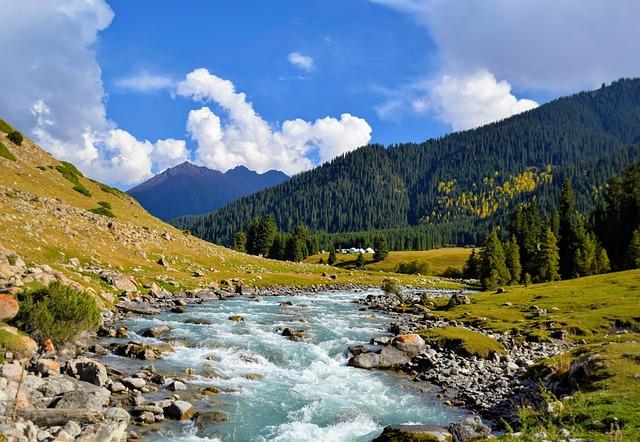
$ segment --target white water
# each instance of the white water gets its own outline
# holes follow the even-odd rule
[[[461,416],[462,412],[442,406],[434,398],[432,393],[422,393],[405,377],[389,372],[361,370],[347,366],[347,346],[367,343],[373,337],[387,334],[389,318],[369,310],[361,311],[361,306],[350,301],[367,293],[332,292],[318,295],[287,297],[264,297],[261,302],[245,299],[218,301],[190,307],[186,314],[165,313],[159,318],[134,318],[125,323],[133,331],[163,323],[173,328],[169,338],[182,338],[187,342],[155,364],[158,369],[184,373],[185,368],[193,368],[197,376],[191,383],[203,386],[213,385],[226,392],[194,402],[198,409],[225,411],[230,420],[198,431],[189,423],[164,425],[159,432],[144,434],[145,439],[161,441],[204,441],[208,440],[241,441],[368,441],[378,436],[386,425],[405,423],[447,423]],[[309,339],[301,342],[293,342],[281,336],[279,328],[305,329]],[[107,363],[131,372],[146,363],[110,356]],[[184,324],[186,318],[202,318],[212,321],[212,325]],[[229,315],[242,315],[246,321],[239,323],[228,320]],[[245,378],[249,374],[259,374],[265,378],[257,381]],[[172,394],[163,389],[153,397],[164,398]],[[292,307],[279,306],[284,301],[294,302]],[[134,339],[156,342],[136,335]]]

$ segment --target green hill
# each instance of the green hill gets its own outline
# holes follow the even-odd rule
[[[291,231],[297,224],[306,224],[312,231],[333,233],[384,231],[393,249],[434,247],[438,245],[480,243],[487,223],[503,222],[513,204],[536,197],[544,210],[558,197],[563,180],[570,179],[576,192],[579,210],[591,209],[605,182],[629,163],[640,158],[640,79],[623,79],[597,90],[558,99],[531,111],[476,129],[455,133],[418,144],[404,144],[385,147],[378,145],[365,146],[312,170],[295,176],[285,183],[241,199],[207,215],[179,218],[173,221],[175,225],[209,241],[228,245],[235,231],[247,226],[250,220],[265,213],[272,214],[281,230]]]

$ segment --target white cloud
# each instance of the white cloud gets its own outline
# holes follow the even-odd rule
[[[640,15],[640,2],[633,0],[621,0],[613,2],[605,0],[519,0],[471,0],[462,2],[441,0],[370,0],[409,14],[424,26],[436,46],[441,71],[454,75],[466,75],[484,69],[499,78],[505,78],[518,89],[535,89],[563,93],[600,86],[601,82],[608,82],[623,77],[636,77],[640,75],[640,38],[636,38],[637,30],[637,19]]]
[[[314,60],[311,56],[307,56],[302,54],[298,52],[293,52],[288,55],[288,59],[291,64],[298,68],[307,72],[312,72],[315,68],[315,64]]]
[[[187,152],[184,141],[162,140],[156,142],[140,141],[107,119],[104,98],[105,93],[94,49],[98,33],[109,26],[115,14],[104,0],[61,0],[53,2],[44,2],[36,0],[22,0],[11,2],[4,2],[0,11],[0,45],[3,49],[3,62],[0,66],[0,115],[29,135],[44,148],[59,158],[74,162],[85,172],[110,183],[119,184],[132,184],[150,176],[153,172],[185,160]],[[140,78],[136,81],[130,78],[129,86],[141,89],[160,86],[163,82],[158,78]]]
[[[456,130],[461,130],[473,128],[503,119],[508,117],[537,107],[538,103],[529,99],[519,99],[512,94],[510,84],[506,81],[497,81],[493,75],[486,71],[479,71],[470,75],[444,75],[431,79],[427,79],[404,86],[394,91],[387,91],[388,99],[376,108],[376,112],[381,119],[392,119],[401,117],[406,112],[433,115],[442,121],[449,124]]]
[[[175,81],[170,77],[163,75],[154,74],[144,71],[129,76],[120,78],[115,81],[116,87],[123,89],[146,93],[147,92],[152,92],[164,89],[170,89],[175,85]]]
[[[271,169],[278,169],[290,174],[296,173],[312,167],[314,163],[309,157],[317,157],[322,162],[368,143],[371,136],[371,128],[365,120],[345,113],[338,119],[327,117],[311,123],[299,119],[285,121],[279,129],[274,129],[256,113],[251,103],[247,101],[245,94],[236,91],[233,83],[216,76],[201,68],[191,72],[178,84],[177,94],[204,102],[211,102],[222,108],[226,114],[224,122],[208,107],[192,110],[188,115],[187,129],[191,136],[198,144],[196,155],[198,161],[210,167],[226,170],[240,164],[261,172]]]

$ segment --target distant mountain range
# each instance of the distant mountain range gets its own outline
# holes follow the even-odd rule
[[[207,213],[217,209],[239,198],[278,184],[288,180],[288,176],[282,172],[273,170],[260,174],[243,166],[238,166],[224,173],[188,162],[184,162],[161,173],[127,191],[134,198],[150,213],[163,220],[169,220],[182,215],[195,215]]]
[[[476,129],[463,131],[420,143],[409,143],[389,146],[369,145],[339,157],[314,169],[297,175],[284,183],[240,199],[208,215],[177,218],[173,224],[200,237],[221,244],[229,244],[235,231],[246,227],[251,219],[270,213],[281,230],[291,231],[299,224],[305,224],[313,231],[344,235],[348,232],[368,232],[393,229],[404,231],[387,235],[393,247],[418,249],[446,244],[477,244],[482,240],[488,225],[507,224],[509,213],[515,204],[535,198],[543,211],[549,211],[557,199],[564,180],[571,181],[575,190],[578,209],[584,213],[594,206],[607,180],[619,173],[625,165],[640,158],[640,79],[623,79],[601,88],[558,99],[527,112]],[[420,228],[420,237],[411,237],[406,231]]]

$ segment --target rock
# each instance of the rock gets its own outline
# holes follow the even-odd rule
[[[74,257],[74,258],[69,259],[69,265],[70,265],[75,268],[80,267],[80,262],[78,258]]]
[[[184,321],[186,322],[184,323],[189,324],[208,325],[214,324],[213,323],[211,320],[198,318],[190,318]]]
[[[207,386],[209,387],[205,387],[198,389],[198,394],[206,396],[208,396],[220,393],[220,389],[216,387],[212,386]]]
[[[112,393],[120,393],[126,391],[126,389],[125,385],[120,382],[113,382],[109,387]]]
[[[157,264],[158,264],[164,267],[168,267],[168,263],[164,257],[162,257],[158,259]]]
[[[171,308],[171,312],[174,313],[186,313],[187,311],[186,307],[182,306],[175,306]]]
[[[361,353],[356,355],[349,359],[348,364],[350,366],[367,369],[376,368],[380,367],[380,354],[370,352],[366,353]]]
[[[127,422],[116,422],[108,420],[108,421],[96,423],[96,424],[85,427],[80,435],[74,440],[77,442],[121,442],[127,439],[126,434],[126,430],[128,425]]]
[[[132,277],[123,275],[116,273],[104,272],[100,274],[101,279],[105,281],[108,284],[120,290],[131,293],[137,292],[137,286],[135,281]]]
[[[306,338],[306,333],[302,330],[293,330],[289,328],[285,328],[282,332],[282,336],[286,337],[290,340],[295,341],[300,341]]]
[[[81,432],[81,428],[79,424],[74,421],[70,420],[72,421],[68,421],[62,428],[62,431],[64,431],[68,434],[73,438],[77,437]]]
[[[22,376],[23,372],[23,366],[17,361],[13,361],[15,362],[5,363],[2,367],[2,376],[10,380],[15,381],[19,381]]]
[[[45,339],[42,346],[45,353],[55,353],[56,350],[52,340],[50,339]]]
[[[199,429],[212,425],[227,421],[229,416],[226,413],[218,411],[200,411],[195,414],[195,419],[194,417],[196,427]]]
[[[171,329],[168,326],[164,325],[159,325],[161,326],[150,327],[142,330],[138,333],[145,337],[151,337],[156,338],[169,333]]]
[[[141,315],[158,315],[161,311],[147,303],[142,302],[128,301],[120,301],[117,305],[118,308],[123,311]]]
[[[12,319],[18,314],[19,310],[19,305],[17,301],[13,296],[5,294],[0,294],[0,321],[7,321]]]
[[[185,390],[187,389],[186,385],[182,382],[177,380],[174,380],[166,387],[168,390],[173,391]]]
[[[83,357],[67,362],[67,373],[83,381],[102,387],[105,385],[108,379],[106,367],[100,362],[84,357]]]
[[[167,406],[163,408],[166,417],[178,420],[185,420],[189,419],[193,415],[195,411],[193,405],[188,402],[180,400],[178,400],[171,403]]]
[[[417,334],[406,334],[404,335],[396,336],[391,340],[391,344],[398,349],[403,351],[407,353],[411,356],[416,356],[426,351],[426,344],[422,337]]]
[[[126,377],[122,379],[121,380],[122,384],[127,387],[131,389],[135,389],[138,390],[145,386],[146,385],[146,381],[145,380],[141,378],[130,377]]]
[[[146,424],[150,424],[155,422],[155,417],[153,413],[149,411],[144,411],[139,415],[137,419],[138,421]]]
[[[499,287],[497,288],[495,293],[497,294],[501,294],[506,293],[506,292],[505,288],[501,287]]]
[[[250,373],[248,374],[244,374],[243,377],[248,380],[255,381],[259,381],[264,379],[264,376],[259,374],[254,373]]]
[[[64,409],[76,409],[80,408],[92,411],[102,411],[104,404],[104,400],[82,389],[77,389],[63,393],[61,397],[55,400],[49,408]]]
[[[370,342],[371,345],[381,345],[385,346],[389,344],[392,338],[390,337],[385,337],[387,336],[383,337],[380,337],[372,338]]]
[[[386,346],[381,350],[380,355],[380,368],[398,368],[410,362],[411,358],[407,354],[407,353],[392,346]]]
[[[43,358],[39,358],[33,366],[35,372],[40,374],[44,377],[60,374],[60,364],[56,361],[51,359]]]
[[[463,442],[481,440],[490,435],[491,429],[483,423],[479,416],[472,416],[458,422],[450,423],[449,430],[453,437],[453,442]]]
[[[348,351],[353,355],[355,356],[369,351],[370,350],[366,347],[362,345],[353,345],[348,347]]]
[[[144,360],[155,360],[160,358],[162,353],[171,349],[171,347],[167,345],[161,346],[156,346],[148,344],[130,342],[126,344],[114,344],[114,352],[119,355]]]
[[[470,300],[468,296],[460,294],[456,294],[452,295],[447,305],[448,309],[459,305],[463,305],[470,304]]]
[[[97,355],[106,355],[108,354],[108,350],[101,345],[99,344],[94,344],[89,348],[89,352],[90,351]]]
[[[453,442],[452,434],[444,427],[436,425],[393,425],[385,427],[382,434],[372,441],[375,442],[421,442],[425,441],[434,442]]]
[[[228,318],[230,321],[239,322],[245,322],[244,317],[243,317],[239,315],[233,315]]]

